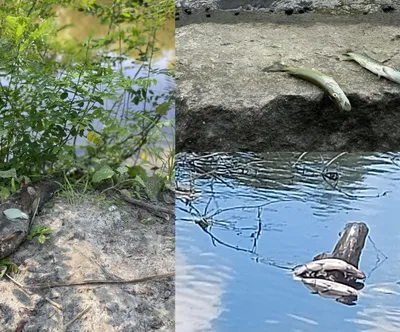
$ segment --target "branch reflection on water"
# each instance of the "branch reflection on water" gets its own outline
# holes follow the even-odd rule
[[[381,207],[380,199],[386,200],[396,188],[391,181],[400,167],[399,154],[361,154],[343,153],[337,154],[321,153],[267,153],[263,154],[245,153],[215,153],[203,154],[186,153],[177,155],[176,167],[177,179],[177,225],[194,223],[208,236],[213,247],[225,248],[248,255],[253,261],[290,272],[294,266],[304,262],[304,257],[299,261],[300,253],[290,251],[296,247],[296,243],[282,243],[282,248],[275,249],[266,243],[273,239],[266,234],[273,231],[285,234],[283,228],[300,229],[292,226],[301,220],[300,225],[308,225],[312,222],[316,226],[299,233],[297,237],[301,237],[300,243],[304,243],[305,239],[312,240],[306,248],[298,248],[303,254],[306,249],[310,258],[320,249],[316,247],[312,248],[312,241],[321,244],[321,240],[314,241],[313,237],[325,237],[316,232],[324,228],[320,220],[329,220],[340,213],[344,214],[356,212],[363,208],[361,220],[370,221],[365,218],[370,210],[372,218]],[[367,256],[363,259],[368,279],[388,258],[379,248],[382,244],[382,235],[376,233],[376,227],[367,240]],[[303,219],[308,213],[292,214],[297,209],[301,209],[306,206],[305,210],[312,211],[311,216],[316,220],[307,222]],[[365,295],[362,290],[362,296],[368,297],[374,288],[367,282]],[[323,250],[329,251],[335,243],[329,241],[322,246]],[[340,220],[340,228],[350,219]],[[376,245],[370,236],[380,238]],[[226,256],[227,252],[220,249],[214,254],[222,253]],[[392,281],[391,288],[396,284]],[[307,301],[313,300],[307,296]],[[337,232],[334,227],[333,234]]]

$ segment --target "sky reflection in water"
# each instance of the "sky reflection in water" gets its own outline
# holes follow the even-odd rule
[[[400,199],[400,169],[391,159],[393,155],[378,154],[362,155],[346,154],[331,165],[330,169],[340,174],[338,186],[344,193],[335,190],[324,181],[319,173],[323,168],[320,155],[315,154],[304,157],[295,171],[292,166],[301,154],[268,154],[266,168],[272,181],[268,181],[256,188],[225,177],[220,178],[225,182],[196,179],[194,188],[201,193],[192,204],[203,214],[209,200],[208,215],[217,209],[238,206],[252,206],[272,200],[277,202],[264,207],[258,219],[258,209],[226,211],[212,218],[215,224],[210,230],[214,236],[232,246],[251,251],[254,245],[254,238],[261,223],[261,231],[254,253],[234,250],[218,243],[214,246],[209,235],[192,221],[196,218],[178,209],[176,225],[177,245],[176,311],[177,331],[387,331],[400,331],[400,285],[396,284],[400,279],[400,270],[398,206]],[[299,281],[293,280],[289,271],[268,264],[290,267],[310,261],[318,253],[331,251],[336,243],[339,232],[348,221],[365,221],[370,229],[370,235],[377,247],[389,258],[374,270],[379,261],[385,259],[368,240],[361,256],[360,267],[368,276],[356,306],[349,307],[312,294]],[[178,181],[187,176],[188,169],[178,160]],[[177,200],[177,208],[190,210],[182,201]],[[304,167],[316,170],[315,174],[305,173]],[[325,164],[333,155],[323,154]]]

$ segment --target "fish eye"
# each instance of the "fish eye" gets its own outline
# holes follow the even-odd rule
[[[333,93],[332,96],[333,98],[338,99],[338,97],[339,97],[337,93]]]

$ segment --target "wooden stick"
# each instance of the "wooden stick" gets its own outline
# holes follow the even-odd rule
[[[32,294],[31,292],[26,290],[23,285],[11,277],[10,275],[6,274],[5,274],[8,279],[9,279],[15,284],[21,288],[21,289],[26,295],[31,296]],[[60,310],[62,310],[62,307],[58,304],[47,297],[45,297],[43,298],[55,307]]]
[[[59,287],[82,286],[86,285],[105,284],[135,284],[144,282],[148,281],[157,280],[173,277],[175,276],[175,272],[171,272],[169,273],[163,274],[128,280],[93,280],[93,279],[81,281],[72,282],[48,283],[37,284],[25,285],[26,288],[46,288]]]
[[[31,294],[33,293],[26,291],[28,290],[25,290],[23,285],[14,279],[9,275],[6,272],[6,277],[19,287],[20,287],[23,292],[29,296],[33,295]]]
[[[162,207],[139,200],[133,199],[129,197],[122,192],[120,191],[121,194],[124,200],[130,203],[135,205],[146,209],[152,211],[165,213],[169,215],[174,215],[175,213],[175,211],[167,208]]]
[[[62,311],[63,310],[62,306],[57,303],[56,302],[51,300],[50,298],[46,297],[43,298],[51,304],[58,309]]]
[[[68,327],[72,324],[77,320],[83,316],[91,307],[91,305],[88,306],[88,307],[79,313],[69,322],[64,326],[63,331],[64,332],[66,332]]]

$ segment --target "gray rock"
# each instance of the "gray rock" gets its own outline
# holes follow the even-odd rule
[[[328,12],[337,14],[352,13],[362,13],[366,11],[369,13],[385,11],[389,12],[393,10],[386,10],[389,8],[396,9],[400,9],[400,0],[314,0],[313,1],[307,0],[302,1],[294,0],[176,0],[176,4],[177,8],[186,8],[197,9],[210,8],[216,10],[230,10],[250,8],[253,10],[265,10],[274,9],[277,11],[283,11],[288,8],[297,9],[295,8],[312,7],[318,12]]]
[[[177,151],[236,151],[240,150],[261,151],[306,150],[323,151],[400,149],[400,85],[377,77],[354,62],[343,61],[343,53],[350,50],[364,52],[394,68],[400,68],[400,55],[398,51],[398,13],[348,16],[304,15],[287,16],[270,14],[250,13],[235,16],[231,13],[214,13],[214,22],[182,25],[176,31],[177,57]],[[277,62],[287,65],[315,69],[333,77],[343,89],[352,104],[352,111],[348,113],[340,112],[330,104],[320,110],[320,105],[323,94],[321,90],[308,82],[292,77],[285,73],[265,73],[262,69]]]

